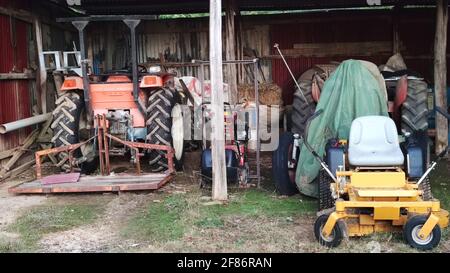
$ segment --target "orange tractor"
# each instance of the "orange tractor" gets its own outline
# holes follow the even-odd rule
[[[174,155],[173,162],[176,168],[180,168],[182,163],[184,143],[184,133],[181,96],[174,88],[174,75],[160,71],[147,71],[146,67],[137,64],[136,29],[141,20],[155,19],[153,16],[91,16],[79,18],[59,18],[58,22],[72,22],[79,32],[82,77],[78,75],[66,76],[61,88],[62,95],[56,100],[56,107],[53,113],[53,122],[51,126],[54,133],[52,140],[55,147],[78,145],[80,149],[73,150],[73,154],[67,149],[62,149],[57,155],[60,167],[66,170],[77,168],[85,173],[90,173],[96,170],[99,164],[102,170],[108,169],[105,174],[109,174],[109,156],[118,156],[129,155],[132,162],[139,162],[139,158],[143,156],[147,157],[152,172],[161,172],[172,168],[172,159],[167,156],[169,152]],[[121,20],[129,27],[131,35],[131,65],[128,69],[112,71],[108,73],[95,75],[89,72],[88,62],[86,56],[84,31],[87,24],[92,21],[116,21]]]

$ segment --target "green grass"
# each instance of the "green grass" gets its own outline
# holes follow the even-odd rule
[[[166,198],[160,203],[153,203],[144,211],[133,217],[125,228],[122,233],[125,237],[144,238],[160,241],[166,241],[179,239],[183,236],[185,228],[183,221],[183,213],[187,208],[187,202],[182,194],[176,194]]]
[[[316,209],[316,201],[312,199],[308,199],[304,197],[295,196],[287,198],[277,198],[266,192],[257,190],[248,190],[237,194],[228,204],[224,205],[202,206],[200,209],[200,219],[196,220],[196,225],[206,228],[211,227],[219,227],[224,225],[224,217],[229,216],[234,216],[257,217],[261,216],[270,217],[290,217],[309,213],[313,213]]]
[[[450,210],[450,180],[449,182],[450,171],[448,165],[449,163],[445,160],[441,160],[438,164],[435,170],[431,172],[430,178],[432,189],[433,197],[439,199],[441,203],[441,207],[447,210]]]
[[[85,205],[73,204],[71,205],[47,205],[39,206],[27,211],[12,224],[7,229],[8,231],[18,233],[20,236],[20,248],[16,244],[12,245],[7,243],[0,247],[0,251],[17,250],[31,251],[35,249],[37,243],[44,235],[49,233],[67,230],[75,227],[93,222],[102,209],[97,205]]]
[[[244,217],[255,218],[260,217],[279,218],[281,217],[288,218],[314,212],[316,209],[316,201],[311,199],[301,199],[297,196],[286,198],[278,198],[271,193],[257,190],[241,190],[232,194],[229,202],[225,204],[209,205],[203,205],[199,198],[199,192],[195,192],[186,194],[177,194],[167,197],[160,203],[151,203],[145,210],[133,217],[122,230],[122,235],[127,238],[131,238],[156,242],[164,242],[178,240],[183,237],[186,233],[196,228],[219,228],[224,226],[227,217]]]

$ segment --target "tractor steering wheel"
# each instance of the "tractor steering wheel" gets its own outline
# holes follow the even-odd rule
[[[148,72],[146,66],[142,65],[138,65],[138,72],[141,73],[147,73]]]

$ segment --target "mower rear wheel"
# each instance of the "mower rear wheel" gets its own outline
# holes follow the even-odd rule
[[[406,101],[403,104],[401,110],[401,129],[403,132],[414,133],[414,132],[427,130],[428,126],[428,108],[427,103],[428,89],[427,85],[424,81],[418,80],[408,80],[408,88]]]
[[[403,230],[404,237],[406,241],[410,246],[420,250],[431,250],[439,244],[441,237],[441,230],[438,224],[435,226],[432,231],[427,238],[420,238],[419,233],[421,229],[427,220],[427,216],[423,215],[417,215],[410,218],[406,223]]]
[[[344,231],[342,228],[342,220],[338,220],[333,228],[331,235],[327,237],[324,236],[322,231],[329,217],[329,214],[323,214],[317,218],[314,224],[314,233],[316,238],[321,245],[328,247],[335,247],[339,246],[341,242],[344,237]]]
[[[281,195],[285,195],[289,196],[298,193],[298,190],[295,181],[295,168],[291,170],[288,166],[289,159],[291,158],[292,149],[294,142],[294,138],[292,132],[286,132],[281,135],[278,148],[273,152],[272,159],[272,177],[274,181],[276,189]]]
[[[173,147],[175,151],[174,160],[175,167],[177,170],[181,170],[184,156],[184,132],[182,110],[180,104],[177,103],[176,94],[167,88],[160,88],[151,92],[148,101],[148,105],[146,110],[147,116],[146,124],[147,128],[147,135],[146,139],[147,143],[154,144],[165,145]],[[148,153],[149,163],[153,172],[160,172],[168,169],[168,162],[165,156],[167,152],[160,150],[150,150]]]
[[[319,205],[319,211],[320,211],[334,207],[334,199],[333,199],[330,187],[332,181],[331,177],[327,174],[325,170],[320,170],[319,175],[318,181],[319,189],[319,199],[318,197]]]
[[[55,103],[56,107],[52,114],[53,114],[53,121],[51,125],[53,132],[52,142],[54,143],[54,147],[59,147],[78,143],[89,139],[90,135],[90,130],[88,126],[84,100],[76,91],[68,91],[58,98]],[[73,152],[74,160],[74,167],[80,169],[82,173],[88,174],[93,172],[97,169],[98,163],[93,143],[91,142],[82,146]],[[59,161],[57,166],[66,171],[70,170],[69,157],[67,152],[62,152],[56,155]]]

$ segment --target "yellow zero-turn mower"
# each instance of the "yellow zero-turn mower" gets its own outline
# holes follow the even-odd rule
[[[308,149],[320,163],[324,171],[331,177],[329,185],[330,198],[335,202],[331,208],[320,211],[314,225],[315,238],[324,246],[337,247],[345,236],[362,236],[377,232],[386,232],[403,231],[404,238],[409,245],[417,249],[426,250],[432,249],[439,244],[441,236],[441,229],[448,226],[448,211],[441,209],[439,200],[424,198],[424,191],[421,185],[438,162],[432,162],[429,167],[418,180],[410,180],[405,173],[404,166],[409,169],[409,162],[405,163],[405,157],[400,147],[396,126],[391,118],[383,116],[364,116],[356,119],[352,122],[348,141],[339,141],[342,148],[341,162],[335,171],[329,167],[308,143],[306,134],[303,141]],[[313,119],[321,114],[321,109],[308,120],[308,125]],[[445,150],[438,158],[444,157]],[[411,157],[406,154],[407,160]]]

